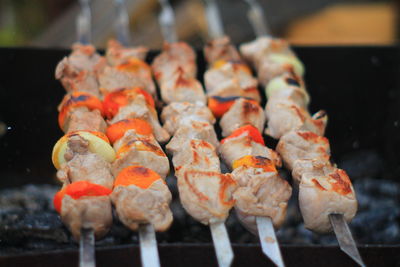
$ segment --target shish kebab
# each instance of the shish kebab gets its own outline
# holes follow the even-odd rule
[[[321,111],[311,116],[307,107],[310,100],[303,81],[304,67],[300,61],[291,50],[287,42],[270,36],[267,30],[263,11],[255,0],[245,0],[251,6],[248,15],[257,35],[257,39],[247,44],[243,44],[240,49],[245,58],[254,66],[258,73],[258,77],[265,89],[268,99],[265,111],[268,119],[268,126],[266,133],[275,138],[279,139],[277,150],[282,156],[285,166],[291,171],[295,184],[299,186],[299,203],[306,228],[319,233],[326,233],[334,230],[341,249],[360,265],[365,266],[359,253],[347,223],[355,216],[357,209],[357,201],[351,181],[345,171],[337,168],[330,160],[330,153],[329,140],[323,137],[327,121],[326,113]],[[283,119],[287,123],[282,123]]]
[[[273,229],[281,226],[286,215],[287,204],[292,192],[291,186],[279,174],[276,168],[281,166],[281,160],[276,152],[266,147],[261,133],[264,127],[265,117],[263,110],[260,105],[260,97],[257,80],[253,77],[250,69],[243,60],[236,49],[230,42],[228,37],[223,36],[223,30],[217,9],[213,11],[209,9],[216,9],[216,3],[212,1],[207,1],[208,16],[210,36],[214,38],[204,47],[204,53],[209,66],[204,76],[205,85],[209,99],[209,105],[216,116],[221,117],[220,124],[222,131],[223,139],[219,148],[219,152],[227,166],[233,171],[232,175],[239,185],[238,189],[234,192],[233,197],[236,202],[235,209],[237,215],[242,224],[252,232],[258,232],[263,251],[277,266],[284,266],[278,243]],[[216,32],[212,26],[219,25]]]
[[[162,116],[164,127],[173,137],[166,147],[167,151],[171,154],[177,180],[180,200],[185,210],[198,221],[210,227],[219,266],[230,266],[233,259],[233,253],[224,223],[234,203],[232,199],[232,193],[236,188],[236,183],[230,174],[222,174],[217,153],[218,141],[214,128],[215,119],[211,112],[206,105],[206,99],[202,85],[196,78],[197,69],[195,52],[189,45],[183,42],[177,42],[176,34],[174,28],[174,18],[173,11],[168,2],[160,1],[162,8],[159,19],[166,42],[162,52],[154,59],[152,66],[155,78],[158,83],[163,101],[167,106],[163,109]]]
[[[172,215],[168,205],[171,199],[171,195],[162,178],[168,173],[169,164],[167,159],[152,134],[157,127],[162,130],[158,123],[152,96],[142,89],[131,87],[137,85],[151,85],[142,87],[153,93],[151,75],[145,75],[151,69],[139,58],[145,56],[146,51],[142,49],[126,49],[112,41],[107,53],[108,67],[105,59],[96,54],[93,46],[75,46],[71,56],[63,60],[57,67],[56,75],[69,92],[60,106],[60,126],[65,130],[87,128],[100,131],[87,133],[76,132],[61,139],[55,147],[53,157],[61,169],[58,173],[59,178],[68,181],[89,175],[91,180],[106,184],[113,192],[107,190],[122,222],[134,231],[138,228],[141,241],[142,262],[144,266],[159,266],[158,256],[153,226],[158,230],[166,230],[172,222]],[[96,152],[111,162],[116,155],[108,143],[100,142],[89,134],[94,134],[108,141],[102,132],[106,132],[117,151],[117,158],[112,165],[108,164],[108,172],[102,170],[102,165],[87,156],[87,160],[83,160],[77,156],[70,159],[68,155],[73,148],[78,153],[86,155],[87,151]],[[64,215],[66,198],[62,190],[54,199],[58,204],[62,219],[69,219]],[[85,199],[87,194],[97,193],[94,188],[80,188],[79,198]],[[110,117],[109,128],[100,115],[102,113]],[[74,235],[77,225],[68,224]],[[80,144],[73,139],[77,134],[82,139]],[[153,160],[159,160],[161,164],[149,166]],[[110,73],[122,79],[112,81]],[[104,106],[100,101],[103,97],[100,92],[105,93]],[[96,236],[100,237],[107,229],[98,234],[95,227]],[[78,223],[81,214],[74,214]],[[91,254],[91,266],[94,266],[94,258]],[[112,172],[117,178],[113,181]],[[91,216],[92,221],[97,217]],[[165,138],[162,134],[158,138]],[[97,216],[99,221],[102,216]],[[67,187],[66,194],[69,195]],[[80,210],[85,213],[85,209]]]

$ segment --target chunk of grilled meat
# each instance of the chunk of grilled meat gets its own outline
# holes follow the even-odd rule
[[[174,43],[165,43],[163,49],[162,53],[155,58],[152,64],[154,75],[159,84],[162,84],[167,81],[180,69],[185,75],[185,79],[195,78],[197,72],[196,59],[196,55],[194,51],[187,43],[183,42],[178,42]]]
[[[75,44],[71,53],[68,57],[64,57],[58,64],[56,68],[55,75],[56,79],[60,80],[67,92],[70,92],[75,90],[87,92],[97,96],[99,96],[99,87],[97,77],[103,70],[106,64],[105,59],[98,54],[96,52],[94,47],[90,45]]]
[[[204,76],[205,85],[208,97],[214,96],[227,97],[238,96],[245,97],[256,100],[259,103],[261,99],[258,89],[258,81],[253,77],[249,71],[244,69],[245,68],[234,66],[238,64],[234,62],[226,62],[221,66],[217,68],[211,68],[207,70]]]
[[[232,173],[233,177],[238,184],[238,187],[233,194],[233,197],[235,201],[235,209],[238,217],[246,227],[254,233],[257,233],[256,216],[269,217],[272,219],[275,228],[279,228],[282,224],[286,216],[287,205],[292,192],[292,188],[287,181],[281,178],[276,170],[272,171],[267,171],[262,168],[257,168],[244,165],[235,169]]]
[[[137,134],[135,130],[127,130],[123,137],[114,143],[114,148],[117,152],[117,157],[112,166],[112,172],[116,177],[120,171],[126,167],[133,165],[145,166],[156,172],[164,179],[165,179],[169,172],[169,161],[162,149],[153,136],[146,136]]]
[[[88,181],[92,183],[101,185],[112,190],[114,178],[110,171],[110,164],[102,157],[89,151],[89,142],[80,136],[76,135],[69,138],[67,151],[65,155],[66,162],[57,173],[57,178],[65,184],[67,184],[83,180]]]
[[[87,130],[101,132],[105,132],[107,126],[99,110],[95,110],[91,111],[86,107],[78,107],[72,109],[70,113],[66,117],[65,122],[63,127],[65,133],[70,132],[81,130]]]
[[[195,78],[191,77],[185,73],[183,69],[179,67],[176,71],[169,76],[169,79],[165,79],[162,83],[159,84],[160,88],[161,96],[164,103],[169,104],[175,102],[188,102],[193,103],[200,102],[206,104],[206,97],[202,86],[200,82]]]
[[[222,134],[224,137],[229,136],[232,132],[241,127],[249,124],[257,128],[261,133],[263,129],[265,121],[265,116],[264,111],[258,103],[254,101],[242,98],[236,100],[229,110],[229,111],[224,114],[220,121],[220,125],[222,129]]]
[[[175,151],[173,158],[173,162],[174,166],[181,166],[185,165],[196,166],[196,168],[211,171],[220,172],[220,162],[218,157],[215,157],[216,153],[216,147],[204,140],[196,139],[190,139],[182,144],[181,143],[180,149]]]
[[[173,137],[166,147],[168,153],[174,155],[181,150],[185,143],[189,142],[194,139],[203,140],[211,144],[216,148],[217,148],[219,144],[213,125],[207,122],[190,121],[185,124],[180,126],[178,130],[175,133]]]
[[[108,41],[106,53],[106,57],[108,64],[112,66],[116,66],[127,62],[129,59],[134,58],[144,61],[148,52],[149,49],[143,46],[135,47],[134,48],[130,47],[125,47],[122,45],[117,41],[113,39],[112,39]]]
[[[108,93],[113,92],[122,88],[126,88],[139,87],[145,90],[150,93],[153,97],[156,96],[156,89],[151,77],[151,73],[150,69],[142,68],[138,67],[136,71],[131,71],[119,69],[115,67],[106,66],[103,72],[98,76],[99,82],[100,90],[104,95]]]
[[[137,230],[140,224],[148,223],[152,224],[156,231],[164,231],[168,229],[171,224],[173,219],[171,210],[168,208],[172,198],[171,194],[166,184],[160,179],[152,183],[146,190],[135,185],[121,186],[116,186],[111,194],[111,198],[115,206],[118,217],[124,224],[132,230]]]
[[[200,222],[206,225],[216,222],[223,222],[229,214],[229,210],[233,207],[234,201],[232,198],[232,194],[236,188],[236,183],[230,174],[222,174],[219,172],[200,169],[195,165],[188,165],[184,166],[175,166],[176,171],[175,174],[178,180],[178,189],[181,202],[186,211],[193,217]]]
[[[304,167],[304,160],[303,163],[298,163],[293,171],[296,175],[298,180],[300,179],[299,190],[299,204],[306,228],[316,232],[323,233],[332,231],[332,227],[329,218],[329,214],[336,213],[343,214],[346,221],[350,222],[355,215],[357,210],[357,202],[355,193],[351,182],[346,172],[333,166],[328,161],[316,161],[307,163],[308,167]]]
[[[76,241],[80,239],[81,229],[82,227],[86,228],[90,228],[94,230],[95,238],[99,239],[105,235],[110,229],[112,222],[112,211],[111,202],[109,196],[92,196],[82,197],[78,199],[75,199],[66,194],[62,200],[62,204],[60,216],[62,221],[69,229]]]
[[[241,58],[237,50],[232,44],[229,37],[225,36],[224,37],[216,39],[214,39],[209,42],[208,42],[204,48],[204,54],[209,65],[210,64],[211,65],[218,60],[222,60],[229,61],[231,60],[236,61],[241,60]]]
[[[270,160],[277,166],[282,166],[281,159],[277,153],[273,150],[261,144],[256,142],[249,136],[249,132],[245,132],[237,137],[230,138],[223,143],[219,147],[219,153],[227,166],[231,168],[234,161],[248,155],[255,156],[261,156],[266,158]]]
[[[267,128],[264,132],[274,138],[279,139],[286,134],[292,131],[300,130],[311,131],[319,135],[323,136],[324,134],[327,122],[327,116],[325,112],[321,111],[311,116],[306,109],[294,102],[286,99],[281,99],[275,98],[267,103],[265,110],[267,121]]]
[[[180,103],[175,102],[170,104],[163,109],[161,116],[161,118],[164,123],[164,129],[167,130],[170,135],[174,135],[181,125],[187,124],[191,121],[204,122],[208,122],[211,124],[215,124],[215,118],[210,110],[204,104],[199,102],[193,103],[186,102]]]
[[[240,49],[241,55],[257,69],[258,69],[260,64],[263,60],[264,55],[275,53],[291,54],[292,53],[289,46],[289,43],[283,39],[267,37],[259,37],[253,41],[247,43],[241,44]]]
[[[297,160],[312,159],[319,159],[325,161],[329,161],[330,155],[330,148],[328,139],[324,137],[316,135],[315,133],[307,131],[293,131],[283,136],[279,141],[276,148],[277,151],[280,155],[285,165],[289,170],[293,170],[294,165]]]
[[[143,95],[137,95],[130,103],[125,106],[121,107],[118,112],[109,123],[112,124],[124,119],[135,118],[146,120],[151,125],[153,129],[153,133],[156,138],[158,142],[163,143],[167,142],[169,140],[170,136],[166,130],[162,128],[158,119],[157,113],[154,108],[148,105]]]

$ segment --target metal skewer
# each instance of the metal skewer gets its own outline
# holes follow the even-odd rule
[[[348,255],[361,266],[365,266],[365,264],[362,260],[351,232],[342,214],[329,214],[329,218],[333,228],[340,247],[342,251],[343,251]],[[257,36],[258,37],[272,35],[267,25],[265,18],[264,12],[262,8],[259,3],[255,0],[244,0],[249,4],[250,8],[248,12],[248,17]]]
[[[139,234],[141,253],[141,261],[143,267],[159,267],[160,265],[158,250],[157,245],[156,236],[154,227],[150,224],[139,225]],[[117,34],[117,40],[123,45],[127,47],[130,43],[129,16],[127,12],[126,6],[124,0],[115,0],[116,7],[117,11],[117,16],[116,20],[115,27]]]
[[[329,218],[341,249],[343,251],[362,267],[366,266],[361,257],[358,250],[355,242],[352,236],[352,234],[344,218],[343,214],[329,214]]]
[[[206,13],[208,28],[208,34],[211,38],[212,39],[216,39],[221,37],[224,35],[224,31],[222,22],[218,7],[216,1],[217,0],[205,0],[206,4],[206,5],[205,9]]]
[[[269,257],[274,264],[279,267],[285,266],[282,257],[281,253],[275,233],[271,218],[269,217],[261,217],[257,216],[256,219],[257,227],[263,253]]]
[[[161,12],[158,17],[160,26],[161,26],[162,34],[164,38],[168,43],[172,43],[177,42],[177,38],[175,24],[175,16],[173,10],[170,5],[168,1],[169,0],[159,0],[160,4],[162,8]]]
[[[230,266],[232,262],[234,257],[233,252],[224,222],[210,223],[210,230],[212,235],[214,247],[216,252],[217,260],[220,267],[226,267]],[[173,10],[169,4],[168,0],[159,0],[162,7],[162,10],[159,16],[159,22],[161,26],[162,32],[164,39],[170,43],[176,42],[177,38],[175,28],[175,23]],[[212,10],[208,13],[210,14],[218,20],[219,18],[217,7],[214,1],[212,0],[211,1],[207,0],[207,6],[209,2],[213,6],[208,10]],[[223,35],[223,31],[221,22],[219,22],[217,27],[219,27],[217,32],[215,32],[215,38]]]
[[[95,267],[95,243],[94,232],[92,228],[86,228],[82,227],[81,230],[80,244],[79,257],[79,266],[82,267]]]
[[[95,239],[94,232],[93,228],[83,227],[80,230],[80,238],[79,261],[79,267],[96,267],[95,254]],[[90,0],[79,0],[80,8],[80,12],[76,19],[76,23],[77,39],[79,43],[85,44],[89,44],[91,41],[91,19]]]

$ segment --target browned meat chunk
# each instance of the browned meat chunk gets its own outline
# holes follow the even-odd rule
[[[193,103],[200,102],[206,104],[206,99],[205,94],[203,88],[201,84],[197,79],[193,78],[189,78],[183,73],[182,69],[178,69],[169,79],[160,84],[160,88],[161,94],[163,101],[167,104],[174,102],[188,102]]]
[[[176,170],[175,174],[178,180],[178,189],[181,202],[186,211],[193,217],[200,222],[206,225],[216,222],[223,222],[229,214],[229,210],[233,207],[234,201],[232,198],[232,194],[236,188],[236,183],[230,174],[222,174],[219,172],[204,170],[200,170],[195,166],[184,166]]]
[[[82,197],[78,199],[74,199],[67,195],[66,194],[62,200],[61,215],[62,222],[69,228],[76,241],[80,239],[81,228],[93,228],[96,238],[99,239],[105,235],[110,229],[112,222],[112,213],[111,202],[109,196],[86,197]]]
[[[121,45],[118,41],[112,39],[108,41],[106,54],[106,58],[108,62],[111,66],[114,66],[125,63],[130,59],[132,58],[136,58],[143,61],[145,59],[148,52],[148,48],[142,46],[136,47],[125,47]]]
[[[63,129],[65,133],[70,132],[81,130],[87,130],[101,132],[105,132],[107,127],[106,123],[101,115],[100,111],[98,110],[89,111],[86,107],[81,107],[77,108],[74,108],[71,112],[66,118]]]
[[[227,97],[238,96],[250,98],[256,100],[258,103],[260,100],[260,95],[258,89],[258,81],[252,76],[250,72],[242,67],[237,67],[237,64],[232,62],[227,62],[220,67],[207,70],[204,76],[205,81],[205,85],[208,97],[214,96]]]
[[[203,140],[193,139],[184,143],[180,146],[180,150],[174,153],[173,158],[173,165],[178,169],[182,166],[187,165],[192,166],[196,166],[196,168],[211,171],[220,172],[220,163],[219,159],[216,154],[216,150],[213,145]]]
[[[268,217],[272,218],[273,223],[276,228],[280,227],[284,221],[286,214],[287,204],[292,192],[291,186],[283,179],[279,175],[276,171],[267,172],[261,168],[256,168],[245,165],[235,169],[232,173],[233,177],[238,184],[238,187],[233,195],[235,202],[235,210],[246,226],[256,232],[257,229],[255,219],[256,216]]]
[[[324,137],[316,135],[315,133],[306,131],[294,131],[285,135],[280,139],[276,149],[281,156],[284,163],[289,170],[293,170],[294,163],[298,160],[311,159],[319,159],[324,161],[328,161],[330,157],[330,148],[328,139]]]
[[[256,142],[250,137],[248,132],[246,132],[234,138],[230,138],[223,143],[219,147],[219,152],[223,160],[228,167],[231,168],[234,161],[248,155],[255,156],[261,156],[269,159],[277,166],[281,166],[281,160],[278,154],[273,150]]]
[[[150,93],[153,97],[156,95],[156,91],[154,83],[151,78],[151,72],[147,69],[143,68],[139,68],[138,72],[133,72],[125,70],[121,70],[115,67],[110,67],[108,66],[104,68],[104,70],[99,76],[99,81],[100,91],[105,94],[124,88],[140,87]]]
[[[149,188],[143,189],[134,185],[124,186],[117,186],[111,195],[112,201],[116,208],[119,219],[128,227],[132,230],[137,230],[139,225],[142,224],[149,223],[153,225],[156,231],[164,231],[168,229],[173,220],[172,213],[169,207],[172,197],[167,185],[160,179],[151,184]]]
[[[172,103],[164,108],[162,113],[161,118],[164,123],[164,129],[166,129],[170,135],[174,135],[181,125],[187,124],[191,121],[204,122],[208,122],[211,124],[215,124],[215,119],[211,111],[203,104],[198,102],[193,104],[193,103],[184,102],[182,103]]]
[[[207,122],[190,121],[186,124],[180,126],[178,130],[175,133],[173,137],[166,147],[168,152],[173,155],[181,150],[185,143],[189,142],[194,139],[203,140],[211,144],[215,147],[218,147],[219,144],[213,125]]]
[[[169,140],[170,136],[167,131],[163,128],[161,126],[155,109],[148,105],[143,95],[137,95],[129,104],[125,106],[120,108],[118,112],[109,123],[112,124],[124,119],[135,118],[146,120],[151,125],[153,129],[153,133],[156,138],[158,142],[163,143],[167,142]]]
[[[229,61],[231,60],[236,61],[241,60],[241,58],[237,50],[232,44],[230,41],[229,37],[226,36],[221,38],[212,40],[213,41],[208,42],[204,48],[204,52],[207,62],[211,65],[218,60],[222,60]]]
[[[240,47],[240,51],[244,58],[252,64],[255,68],[259,69],[259,64],[262,59],[264,55],[272,53],[278,53],[291,54],[289,45],[286,40],[276,38],[264,37],[260,37],[255,40],[241,45]]]
[[[274,138],[278,139],[289,132],[299,130],[311,131],[319,135],[324,135],[327,122],[327,117],[325,112],[321,111],[315,114],[311,117],[307,110],[293,102],[285,100],[275,99],[267,102],[265,111],[267,119],[267,130],[264,132]]]
[[[158,173],[161,177],[165,179],[169,172],[169,160],[156,140],[151,136],[144,136],[137,134],[135,130],[128,130],[123,137],[114,144],[114,148],[117,152],[117,156],[112,165],[112,171],[116,177],[123,168],[133,165],[145,166]]]
[[[177,42],[172,44],[168,43],[164,43],[163,52],[154,59],[152,66],[155,77],[160,84],[162,84],[167,81],[168,81],[180,68],[185,75],[185,79],[195,78],[197,70],[196,61],[196,55],[194,51],[187,43],[183,42]]]
[[[355,215],[357,210],[357,202],[355,193],[353,187],[349,178],[345,171],[332,166],[329,162],[319,163],[314,162],[309,170],[304,169],[300,171],[296,169],[297,174],[301,173],[299,189],[299,204],[306,228],[316,232],[323,233],[332,231],[332,227],[329,218],[329,214],[336,213],[343,214],[346,221],[350,222]]]
[[[232,132],[241,127],[249,124],[257,128],[261,133],[264,127],[265,119],[264,111],[259,104],[253,101],[242,98],[236,100],[229,110],[229,111],[224,114],[220,121],[220,125],[222,129],[222,134],[224,137],[229,136]]]
[[[61,181],[65,183],[71,183],[79,181],[87,181],[92,183],[101,185],[110,189],[114,188],[113,187],[114,178],[110,170],[111,165],[100,156],[93,153],[88,152],[84,154],[75,154],[72,159],[65,164],[57,173],[57,178]]]

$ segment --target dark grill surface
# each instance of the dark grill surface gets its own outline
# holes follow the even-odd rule
[[[375,244],[371,247],[362,247],[361,252],[368,265],[393,266],[400,261],[400,163],[400,78],[399,50],[394,47],[297,47],[296,51],[306,66],[306,81],[312,98],[311,111],[325,109],[330,117],[327,135],[331,143],[333,158],[338,166],[345,169],[353,181],[359,203],[359,212],[351,224],[352,231],[359,244]],[[77,246],[53,209],[52,197],[59,188],[51,161],[51,149],[62,133],[57,124],[57,107],[65,92],[54,76],[54,70],[58,61],[70,52],[65,50],[0,49],[0,122],[0,162],[0,266],[51,266],[56,262],[61,266],[70,266],[77,263]],[[157,236],[160,246],[161,263],[166,266],[205,266],[216,265],[209,230],[186,215],[178,201],[175,180],[169,177],[168,182],[174,196],[172,207],[174,214],[174,224],[170,230]],[[334,235],[318,236],[304,229],[295,197],[290,204],[286,223],[278,233],[279,240],[283,245],[283,255],[288,265],[334,266],[352,266],[352,262],[336,247],[337,243]],[[102,240],[96,243],[98,250],[97,255],[99,266],[113,266],[113,259],[119,258],[121,267],[139,263],[138,237],[115,220],[110,233]],[[248,264],[253,266],[269,263],[263,256],[257,244],[257,238],[243,229],[232,214],[226,222],[231,240],[234,244],[236,267]],[[199,79],[204,71],[204,62],[199,54]],[[276,142],[267,138],[267,143],[270,147]]]

